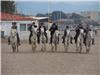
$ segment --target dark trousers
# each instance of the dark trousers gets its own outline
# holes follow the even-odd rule
[[[50,39],[50,43],[52,43],[52,39],[54,34],[54,32],[51,32],[50,35],[51,35]]]
[[[31,44],[31,41],[32,33],[30,33],[29,38],[29,44]]]
[[[46,44],[48,41],[47,33],[44,34],[46,38]]]
[[[38,33],[37,36],[37,43],[40,44],[40,33]]]
[[[74,38],[75,39],[75,43],[77,43],[77,39],[79,35],[79,32],[76,32],[76,34]]]

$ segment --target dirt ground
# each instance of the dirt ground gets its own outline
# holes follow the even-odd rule
[[[31,47],[28,43],[27,41],[21,41],[21,46],[19,48],[19,53],[12,53],[12,48],[7,43],[7,41],[2,39],[1,48],[1,70],[2,75],[100,75],[100,36],[97,36],[95,39],[95,45],[93,46],[92,47],[89,54],[86,54],[85,51],[86,51],[84,46],[83,48],[83,52],[81,54],[76,52],[75,47],[75,45],[70,45],[70,48],[67,53],[64,53],[64,48],[62,43],[59,44],[57,52],[53,52],[52,54],[50,47],[50,44],[47,44],[46,49],[47,49],[46,52],[41,52],[40,49],[40,45],[36,46],[38,47],[36,51],[33,54]]]

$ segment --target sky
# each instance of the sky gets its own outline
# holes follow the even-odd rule
[[[59,2],[55,1],[50,1],[52,2],[48,1],[50,2],[46,1],[16,1],[16,5],[18,12],[28,15],[36,15],[38,13],[43,13],[43,14],[54,11],[62,11],[66,13],[78,12],[85,11],[100,11],[100,2],[98,1],[69,1],[71,2],[63,1],[57,1]]]

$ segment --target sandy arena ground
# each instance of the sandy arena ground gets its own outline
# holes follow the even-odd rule
[[[47,44],[47,48],[46,52],[42,52],[40,51],[40,47],[39,45],[35,53],[33,53],[31,47],[28,43],[28,42],[21,41],[21,46],[19,48],[19,53],[12,53],[12,49],[11,46],[8,45],[6,41],[3,40],[1,44],[1,49],[2,59],[1,63],[2,75],[100,75],[100,36],[99,36],[94,39],[96,39],[95,42],[96,43],[92,48],[89,54],[86,54],[85,51],[85,46],[82,54],[78,53],[76,53],[75,49],[75,45],[70,45],[70,49],[69,49],[68,53],[64,53],[64,48],[62,43],[60,43],[58,47],[58,51],[53,53],[51,52],[50,48],[50,44]]]

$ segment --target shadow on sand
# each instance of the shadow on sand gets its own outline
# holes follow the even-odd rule
[[[82,53],[76,52],[72,52],[66,51],[68,52],[62,51],[20,51],[18,52],[4,52],[2,53],[13,54],[30,54],[43,53],[62,53],[66,54],[64,53],[69,54],[88,54],[85,52],[80,52]]]

